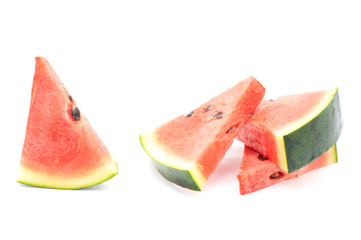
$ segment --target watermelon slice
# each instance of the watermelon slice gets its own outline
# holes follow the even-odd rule
[[[288,180],[299,176],[303,174],[312,170],[326,166],[337,162],[337,156],[336,143],[325,153],[320,157],[311,163],[304,167],[292,173],[288,173],[283,170],[274,163],[266,158],[261,154],[249,147],[245,146],[243,159],[241,164],[240,171],[237,177],[239,181],[240,193],[243,195],[268,187],[282,181]]]
[[[118,172],[117,165],[106,148],[90,125],[85,116],[81,113],[74,100],[56,74],[46,59],[42,57],[36,57],[36,63],[31,96],[31,101],[25,139],[22,154],[18,179],[18,182],[30,185],[49,188],[72,189],[82,188],[101,183],[113,177]]]
[[[239,132],[237,139],[241,141],[246,145],[256,150],[275,163],[284,171],[290,173],[294,172],[310,163],[318,158],[335,144],[342,130],[342,120],[338,89],[334,89],[307,93],[280,97],[276,100],[264,101],[260,104],[252,117]]]
[[[239,83],[225,92],[205,103],[185,116],[180,116],[172,120],[157,128],[149,133],[140,135],[140,140],[144,149],[154,161],[156,167],[160,174],[170,181],[180,186],[194,190],[200,191],[209,177],[223,157],[231,145],[235,137],[239,130],[249,118],[263,98],[265,91],[262,85],[255,78],[251,77]]]

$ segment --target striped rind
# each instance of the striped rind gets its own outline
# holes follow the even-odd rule
[[[63,189],[79,189],[88,187],[96,185],[106,181],[110,179],[118,173],[118,168],[117,164],[111,157],[107,157],[105,164],[91,171],[81,174],[74,173],[74,175],[70,175],[64,176],[54,174],[50,174],[34,170],[22,165],[20,166],[19,171],[17,182],[33,186],[46,188]]]
[[[182,187],[198,191],[200,192],[206,181],[206,180],[199,167],[195,162],[180,157],[173,154],[164,146],[158,141],[157,135],[155,131],[149,133],[140,135],[140,141],[142,146],[145,151],[153,160],[153,162],[159,173],[168,180]]]

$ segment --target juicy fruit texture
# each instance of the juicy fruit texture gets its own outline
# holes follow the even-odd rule
[[[268,187],[282,181],[288,180],[299,176],[303,174],[312,170],[332,164],[337,162],[337,155],[336,144],[320,157],[314,161],[302,168],[292,173],[288,173],[283,170],[274,163],[256,151],[249,147],[245,146],[244,152],[244,156],[241,164],[240,171],[237,177],[239,181],[240,193],[243,195]]]
[[[30,185],[50,188],[73,189],[81,188],[91,186],[106,181],[118,173],[117,165],[106,148],[93,129],[86,118],[80,111],[75,102],[46,59],[42,57],[36,57],[36,63],[31,96],[31,101],[25,139],[22,154],[18,182]]]
[[[319,157],[335,144],[342,130],[342,121],[338,91],[337,88],[335,89],[308,93],[279,97],[276,101],[263,101],[258,107],[253,116],[240,131],[237,138],[248,146],[254,149],[273,161],[285,171],[289,173],[294,172],[310,163]]]
[[[255,78],[251,77],[242,81],[233,87],[187,114],[174,119],[155,129],[149,133],[140,135],[140,140],[144,149],[153,160],[156,167],[160,174],[170,181],[183,187],[200,191],[207,180],[232,144],[235,137],[239,130],[249,118],[263,98],[265,91],[262,85]]]

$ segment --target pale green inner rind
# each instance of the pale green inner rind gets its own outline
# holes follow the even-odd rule
[[[338,92],[337,90],[327,107],[309,122],[298,129],[288,134],[283,137],[287,160],[288,172],[291,173],[309,164],[331,148],[336,142],[342,130],[342,119]]]
[[[184,160],[165,151],[165,148],[160,145],[157,140],[155,132],[151,133],[140,135],[140,141],[142,146],[145,151],[153,160],[153,162],[159,173],[168,180],[178,185],[192,190],[201,191],[202,188],[206,181],[203,175],[194,163]]]
[[[327,158],[328,165],[330,165],[334,163],[337,163],[338,161],[337,149],[337,145],[335,145],[337,144],[333,145],[329,151]]]

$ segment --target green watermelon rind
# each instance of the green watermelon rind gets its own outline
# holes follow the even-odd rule
[[[197,191],[202,191],[202,185],[199,180],[197,182],[194,172],[192,175],[192,170],[183,168],[179,166],[168,164],[171,162],[178,162],[176,161],[165,161],[157,158],[153,152],[154,146],[153,148],[149,147],[147,143],[152,141],[148,141],[147,139],[154,137],[153,134],[144,134],[139,136],[140,141],[143,148],[153,161],[153,163],[160,174],[169,181],[182,187]],[[169,159],[173,158],[169,155]]]
[[[330,102],[327,105],[320,113],[307,123],[298,129],[288,134],[283,136],[284,144],[287,160],[288,172],[291,173],[307,165],[329,150],[337,141],[341,133],[343,123],[342,122],[338,89],[336,88]]]
[[[73,177],[75,178],[70,177],[64,178],[59,176],[57,181],[64,183],[62,184],[55,183],[51,180],[47,177],[47,174],[41,173],[33,173],[36,172],[25,167],[20,167],[19,174],[19,178],[18,176],[17,182],[31,186],[36,187],[56,189],[72,190],[88,188],[105,182],[112,178],[118,174],[118,165],[115,161],[107,164],[108,165],[106,169],[110,172],[103,175],[103,170],[99,170],[103,167],[100,167],[88,175],[86,173],[81,177]],[[97,174],[102,176],[97,178],[92,178],[91,175],[95,175]],[[83,182],[88,179],[85,184],[79,184],[79,182]],[[34,175],[35,176],[41,176],[39,177],[35,177],[38,180],[34,180]],[[53,176],[50,176],[50,179],[53,179]]]
[[[201,189],[198,185],[194,180],[190,172],[187,170],[178,169],[164,164],[158,161],[153,159],[153,162],[156,168],[161,175],[168,180],[182,187],[197,191],[201,191]]]

